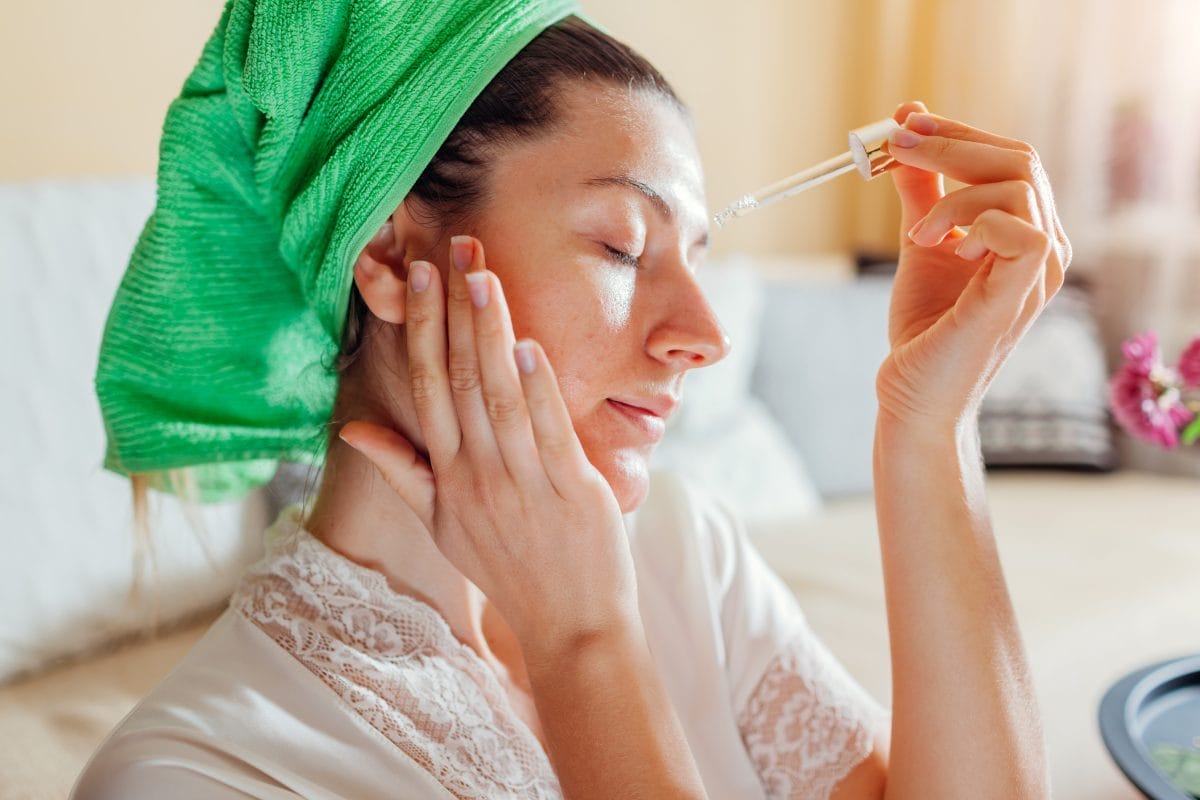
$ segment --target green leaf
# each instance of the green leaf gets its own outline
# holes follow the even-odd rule
[[[1200,751],[1160,742],[1151,748],[1151,757],[1156,766],[1180,789],[1196,797],[1200,797]]]
[[[1198,414],[1184,430],[1181,435],[1181,440],[1184,445],[1191,445],[1200,439],[1200,414]]]

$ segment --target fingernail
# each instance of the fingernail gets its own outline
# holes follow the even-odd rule
[[[915,242],[918,235],[927,222],[927,217],[917,222],[908,232],[907,235],[909,239]]]
[[[905,121],[905,127],[910,130],[923,135],[931,135],[935,134],[938,128],[938,123],[930,116],[919,112],[915,112],[908,115]]]
[[[485,270],[484,271],[470,272],[465,275],[468,284],[468,288],[471,299],[476,308],[482,309],[487,305],[489,297],[488,278],[488,274]]]
[[[430,282],[430,272],[432,265],[424,261],[414,261],[410,264],[409,271],[409,282],[414,292],[419,293],[427,289]]]
[[[452,261],[456,269],[460,271],[465,272],[470,265],[473,254],[473,247],[471,238],[467,236],[453,236],[451,240]]]
[[[528,341],[521,341],[514,344],[514,350],[517,364],[522,373],[529,374],[533,373],[536,367],[536,359],[533,347],[533,343]]]
[[[965,260],[970,261],[977,261],[983,258],[987,252],[987,248],[982,242],[966,237],[955,250],[956,255]]]
[[[898,147],[905,148],[910,148],[919,144],[922,138],[918,133],[905,129],[900,129],[893,132],[890,139],[891,143]]]

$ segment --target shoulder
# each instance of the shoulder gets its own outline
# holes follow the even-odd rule
[[[232,785],[251,786],[255,770],[246,762],[231,755],[238,747],[236,737],[230,739],[232,702],[223,708],[222,703],[234,700],[233,686],[245,677],[241,664],[254,658],[253,640],[237,640],[245,635],[236,616],[227,609],[164,679],[136,704],[98,746],[78,778],[70,796],[82,800],[121,798],[136,800],[162,796],[169,790],[173,798],[254,796],[232,789]]]
[[[104,739],[77,780],[71,796],[80,800],[132,799],[170,797],[174,800],[209,798],[342,796],[347,797],[387,796],[399,787],[411,797],[450,797],[429,774],[325,686],[321,680],[249,620],[228,608],[170,675],[157,685]]]

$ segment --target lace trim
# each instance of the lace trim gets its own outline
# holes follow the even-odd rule
[[[302,507],[296,504],[282,510],[279,521],[264,533],[265,556],[246,571],[231,597],[231,605],[326,683],[338,696],[458,798],[543,798],[561,800],[561,787],[541,745],[525,723],[514,712],[495,674],[474,650],[457,639],[442,616],[426,602],[392,591],[382,574],[350,561],[318,540],[302,527]]]
[[[768,666],[737,721],[742,738],[770,800],[826,800],[845,776],[872,752],[874,726],[890,713],[862,689],[809,630],[787,643]]]

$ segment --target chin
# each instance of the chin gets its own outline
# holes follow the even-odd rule
[[[622,514],[626,514],[638,508],[644,501],[648,493],[649,483],[649,452],[622,449],[608,452],[606,464],[596,466],[608,482],[619,505]]]

